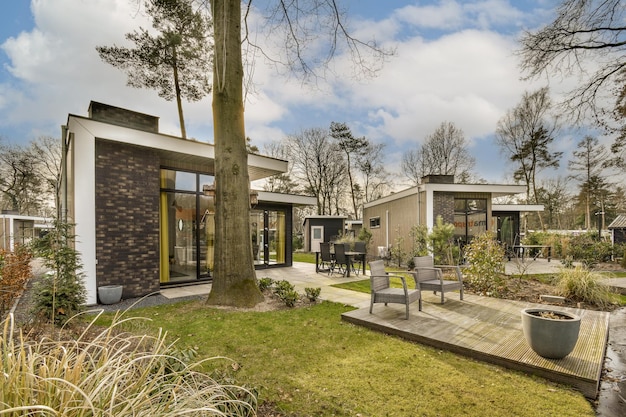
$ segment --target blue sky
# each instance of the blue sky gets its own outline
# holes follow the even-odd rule
[[[350,72],[346,58],[341,56],[332,66],[337,76],[322,80],[313,88],[292,77],[285,77],[260,58],[256,58],[252,80],[254,85],[246,101],[246,129],[253,142],[262,149],[263,144],[312,127],[328,127],[331,121],[346,122],[355,134],[386,145],[385,150],[388,170],[396,174],[399,187],[403,182],[399,169],[402,153],[418,146],[444,121],[450,121],[463,131],[477,162],[475,169],[479,177],[493,183],[510,182],[511,167],[494,144],[494,133],[497,121],[519,102],[524,91],[532,91],[546,84],[546,80],[522,82],[514,52],[518,46],[516,40],[521,30],[538,27],[552,19],[554,2],[546,0],[526,1],[487,0],[462,1],[344,0],[350,11],[350,25],[361,38],[375,37],[381,44],[396,48],[397,54],[386,63],[375,79],[355,80],[345,75]],[[137,10],[133,0],[13,0],[3,2],[0,20],[0,137],[5,142],[26,144],[39,136],[60,136],[60,126],[66,122],[68,113],[86,115],[89,102],[93,100],[158,116],[162,133],[179,134],[175,103],[162,100],[154,91],[126,87],[126,77],[122,72],[100,61],[94,48],[98,45],[124,44],[124,34],[149,23]],[[211,97],[184,106],[189,138],[212,142]],[[555,142],[555,149],[565,152],[563,166],[580,137],[564,132]],[[550,88],[556,99],[572,85],[567,81],[552,82]]]

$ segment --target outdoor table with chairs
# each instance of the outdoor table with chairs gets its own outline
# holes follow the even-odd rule
[[[350,243],[338,243],[324,242],[320,244],[320,250],[316,252],[316,272],[327,272],[330,274],[336,271],[345,276],[350,277],[352,272],[358,274],[361,269],[365,275],[366,251],[365,242],[355,242],[353,251]],[[359,268],[355,268],[355,263],[358,263]]]

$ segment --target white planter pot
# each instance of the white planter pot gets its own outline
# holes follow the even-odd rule
[[[123,289],[123,285],[108,285],[104,286],[98,286],[98,296],[101,304],[114,304],[120,302],[122,295]]]

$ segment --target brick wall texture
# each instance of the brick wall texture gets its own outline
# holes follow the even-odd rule
[[[154,152],[145,149],[97,139],[96,144],[96,231],[97,285],[124,284],[123,298],[142,296],[159,290],[159,158]]]

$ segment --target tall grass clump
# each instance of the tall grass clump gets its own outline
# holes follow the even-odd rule
[[[13,320],[11,316],[4,321],[0,344],[0,364],[3,380],[0,386],[0,415],[14,417],[28,415],[78,417],[86,416],[115,417],[124,416],[153,417],[187,415],[200,416],[256,416],[256,397],[243,388],[233,385],[221,385],[205,374],[193,370],[202,363],[188,364],[182,360],[172,344],[167,344],[165,332],[159,332],[157,336],[133,335],[116,331],[116,325],[128,320],[115,319],[111,326],[97,331],[91,324],[77,337],[55,340],[43,337],[38,341],[29,341],[15,331]]]
[[[562,268],[558,275],[557,287],[560,295],[578,302],[584,302],[600,306],[605,306],[611,303],[613,297],[613,293],[607,285],[604,285],[599,281],[605,277],[601,273],[594,272],[583,266],[576,266],[573,268]]]

